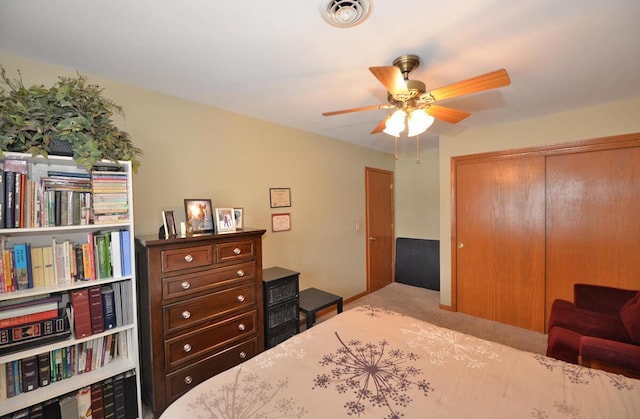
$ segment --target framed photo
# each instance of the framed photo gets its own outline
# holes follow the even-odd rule
[[[243,227],[243,218],[244,212],[243,208],[233,208],[233,212],[235,223],[236,229],[242,229]]]
[[[272,214],[272,231],[275,232],[287,231],[291,230],[291,220],[290,213],[282,213],[278,214]]]
[[[175,237],[177,234],[176,230],[175,219],[173,211],[162,211],[163,223],[165,231],[165,237]]]
[[[210,199],[184,199],[186,222],[191,225],[192,233],[214,232],[213,216],[212,209],[212,203]]]
[[[215,208],[216,219],[217,233],[223,233],[232,232],[236,231],[236,228],[233,208]]]
[[[291,207],[291,193],[290,188],[270,188],[270,207],[273,208],[287,207]]]

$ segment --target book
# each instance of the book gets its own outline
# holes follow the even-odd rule
[[[78,419],[87,419],[92,418],[92,413],[91,390],[91,386],[87,386],[77,390],[78,409],[76,413]]]
[[[113,378],[107,378],[102,382],[103,398],[104,419],[115,419],[114,391],[114,387]]]
[[[49,385],[51,381],[50,355],[51,353],[48,352],[37,355],[38,359],[39,381],[38,382],[40,387],[43,387]]]
[[[71,303],[73,310],[74,333],[76,338],[80,338],[92,335],[92,327],[89,294],[87,289],[81,289],[79,290],[75,290],[71,292]]]
[[[131,247],[130,240],[131,238],[129,230],[121,230],[120,232],[121,236],[120,241],[121,245],[122,261],[122,276],[128,276],[132,275],[132,266]]]
[[[43,286],[46,284],[45,280],[44,267],[44,256],[42,247],[31,247],[31,268],[33,280],[33,287],[38,287]]]
[[[124,374],[120,374],[115,376],[113,380],[114,405],[115,417],[117,419],[126,419],[125,395],[124,384]]]
[[[42,321],[3,329],[0,329],[0,355],[35,347],[48,343],[65,339],[69,337],[70,333],[69,323],[65,312],[63,309],[57,318]]]
[[[15,390],[15,373],[14,369],[15,363],[10,361],[6,363],[6,378],[5,378],[7,390],[6,389],[7,398],[14,397],[16,395]]]
[[[102,296],[102,301],[104,324],[104,330],[112,329],[116,327],[116,313],[115,302],[114,289],[110,286],[105,286],[101,288]]]
[[[21,359],[22,366],[21,375],[22,388],[22,392],[27,392],[35,390],[39,387],[39,379],[38,358],[36,355]]]
[[[90,279],[86,277],[84,270],[84,258],[83,254],[82,245],[74,245],[73,249],[75,260],[75,281],[82,281]]]
[[[44,273],[45,285],[54,285],[56,282],[54,269],[53,250],[53,246],[47,246],[43,248],[43,261]]]
[[[78,419],[78,401],[76,393],[72,393],[62,397],[59,402],[61,417],[63,419]]]
[[[15,183],[16,173],[10,170],[5,167],[4,174],[5,195],[4,224],[4,228],[14,228],[14,221],[15,205],[14,201],[15,195]]]
[[[29,288],[29,276],[27,260],[27,245],[24,243],[16,243],[13,248],[14,258],[14,263],[15,275],[17,279],[17,290],[24,290]]]
[[[56,316],[61,299],[61,295],[55,295],[41,298],[18,302],[8,305],[0,306],[0,321],[33,314],[44,312],[48,312],[52,310],[56,310]]]
[[[120,231],[112,231],[109,233],[110,247],[109,245],[110,255],[111,269],[113,277],[122,277],[122,253],[120,235]]]
[[[103,303],[103,299],[101,287],[96,285],[88,288],[89,299],[91,320],[91,329],[93,334],[96,334],[105,331],[105,324]]]
[[[5,400],[7,397],[7,377],[6,364],[4,363],[0,363],[0,401]]]
[[[95,256],[97,271],[97,278],[101,279],[110,277],[107,267],[108,246],[106,242],[106,238],[104,234],[99,233],[94,235],[95,247],[94,245],[95,252]]]
[[[29,419],[45,419],[44,414],[44,407],[43,403],[39,403],[35,405],[32,405],[29,409]]]
[[[122,315],[122,309],[121,286],[121,282],[116,282],[111,284],[111,286],[114,292],[114,298],[115,314],[116,326],[119,327],[124,325]]]
[[[12,251],[8,249],[4,249],[2,257],[3,257],[4,277],[4,282],[5,284],[3,288],[7,292],[14,292],[17,288],[14,282],[14,276],[12,260],[13,260]]]
[[[103,401],[103,397],[102,384],[100,383],[95,383],[91,385],[91,399],[92,419],[104,419]]]
[[[45,401],[43,407],[44,417],[47,419],[61,419],[61,412],[60,408],[59,399],[56,398]]]

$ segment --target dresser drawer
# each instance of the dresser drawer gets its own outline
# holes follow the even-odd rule
[[[230,312],[252,307],[256,307],[257,286],[254,282],[235,287],[218,291],[208,295],[191,299],[168,305],[163,307],[164,329],[165,335],[187,327],[193,326],[203,321],[221,317]]]
[[[228,267],[211,270],[203,271],[191,274],[167,278],[163,278],[163,299],[172,299],[186,296],[213,288],[232,283],[240,279],[254,279],[256,266],[254,262],[249,262]]]
[[[245,241],[240,241],[217,244],[217,260],[219,263],[245,259],[251,257],[255,257],[255,240],[249,240]]]
[[[172,272],[192,268],[209,266],[215,264],[214,255],[214,250],[213,245],[203,245],[177,249],[165,250],[161,251],[162,268],[162,272]]]
[[[256,337],[246,342],[241,343],[182,369],[167,375],[165,378],[167,403],[170,403],[189,390],[208,378],[232,367],[247,359],[255,356],[258,351],[258,343]]]
[[[208,326],[189,333],[178,336],[165,342],[165,362],[166,368],[173,368],[220,348],[233,342],[244,339],[256,333],[257,313],[253,311]]]

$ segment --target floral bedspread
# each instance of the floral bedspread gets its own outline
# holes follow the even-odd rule
[[[200,384],[169,406],[162,415],[161,419],[186,418],[445,418],[636,418],[640,411],[640,380],[586,368],[483,340],[377,307],[364,306],[352,309],[325,321],[269,350]]]

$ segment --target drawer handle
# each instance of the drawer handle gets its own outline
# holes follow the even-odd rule
[[[237,275],[240,277],[244,276],[245,274],[245,272],[244,271],[240,269],[240,270],[237,271]]]
[[[186,290],[190,288],[190,283],[188,281],[184,281],[181,283],[181,287]]]
[[[238,295],[237,298],[238,302],[243,302],[245,301],[245,297],[242,295]]]
[[[238,325],[238,330],[240,331],[244,331],[246,328],[246,326],[242,323]]]
[[[239,356],[241,359],[245,359],[247,356],[246,352],[242,351],[243,352],[240,352]]]
[[[186,255],[184,258],[185,261],[188,262],[188,263],[193,261],[193,256],[191,255]]]
[[[188,353],[189,352],[193,349],[192,348],[190,344],[185,344],[183,347],[184,352]]]
[[[241,254],[242,250],[241,249],[236,247],[237,248],[234,248],[233,252],[236,256],[237,255]]]
[[[182,315],[183,319],[189,319],[191,317],[191,313],[189,311],[186,311],[182,312]]]
[[[184,379],[185,384],[190,385],[193,381],[192,377],[190,376],[186,376]]]

